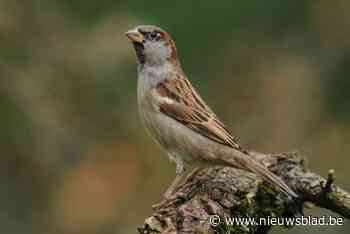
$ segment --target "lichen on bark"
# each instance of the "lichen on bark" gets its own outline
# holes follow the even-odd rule
[[[258,160],[279,176],[299,195],[300,199],[292,200],[283,195],[261,180],[257,175],[244,171],[227,167],[215,167],[204,169],[188,180],[179,188],[171,199],[164,200],[154,208],[154,213],[146,219],[142,227],[138,228],[139,233],[147,234],[160,233],[164,234],[187,233],[235,233],[239,234],[252,233],[266,233],[275,226],[267,225],[228,225],[224,219],[235,217],[256,218],[254,219],[273,217],[294,217],[300,215],[304,204],[310,202],[316,205],[330,210],[341,215],[346,218],[350,218],[350,194],[334,185],[334,171],[330,171],[327,180],[307,169],[302,156],[297,153],[290,153],[270,155],[252,152],[252,156]],[[209,221],[214,215],[221,220],[220,225],[211,225]]]

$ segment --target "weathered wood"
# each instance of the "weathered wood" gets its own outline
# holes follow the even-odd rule
[[[226,167],[215,167],[201,170],[193,177],[187,180],[177,191],[172,198],[161,202],[154,210],[153,215],[145,220],[144,225],[138,229],[140,233],[148,234],[159,233],[167,234],[184,233],[266,233],[274,226],[262,225],[226,225],[224,219],[228,217],[254,217],[256,221],[261,217],[294,217],[300,213],[305,202],[310,202],[320,207],[326,208],[346,218],[350,218],[350,194],[341,189],[333,184],[334,180],[333,172],[331,170],[327,179],[308,170],[303,163],[303,158],[297,153],[292,153],[269,155],[252,152],[253,156],[267,166],[284,180],[301,198],[297,201],[292,201],[263,182],[258,176],[244,171]],[[216,226],[210,225],[209,219],[221,219],[220,224]]]

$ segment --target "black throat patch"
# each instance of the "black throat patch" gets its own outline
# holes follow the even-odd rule
[[[145,63],[145,59],[144,48],[143,44],[141,43],[134,42],[133,44],[138,60],[140,64],[144,64]]]

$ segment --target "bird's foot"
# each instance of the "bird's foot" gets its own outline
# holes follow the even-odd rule
[[[168,207],[178,202],[183,196],[184,198],[184,194],[181,192],[170,193],[169,191],[165,191],[167,192],[163,195],[163,199],[158,203],[153,205],[152,208],[156,210],[160,210],[159,209]]]

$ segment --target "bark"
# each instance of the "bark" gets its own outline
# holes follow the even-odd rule
[[[166,234],[185,233],[266,233],[275,225],[230,225],[224,222],[227,217],[254,217],[255,221],[262,217],[299,217],[305,204],[313,203],[314,205],[328,209],[346,218],[350,219],[350,194],[340,188],[334,184],[334,171],[330,170],[327,180],[319,175],[310,171],[305,167],[303,158],[297,153],[291,153],[268,155],[253,152],[253,156],[267,166],[284,180],[299,196],[299,200],[291,200],[265,183],[256,175],[244,171],[226,167],[215,167],[201,170],[194,176],[190,178],[179,188],[171,199],[161,201],[154,209],[152,216],[146,219],[142,227],[138,228],[139,233],[147,234],[160,233]],[[216,221],[217,225],[211,225],[210,221]]]

